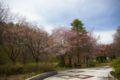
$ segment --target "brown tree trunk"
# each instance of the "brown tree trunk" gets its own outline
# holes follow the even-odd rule
[[[14,60],[12,61],[14,66],[16,65]]]
[[[46,60],[45,61],[47,65],[48,59],[47,54],[46,56]]]
[[[71,61],[72,57],[69,57],[69,65],[71,65]]]
[[[77,56],[77,61],[79,64],[79,53]]]
[[[62,60],[62,67],[64,67],[65,61],[63,57]]]
[[[89,57],[86,57],[86,65],[88,68],[88,65],[89,61],[88,63]]]
[[[23,63],[25,67],[26,59],[26,55],[24,53],[23,59]]]
[[[36,71],[38,68],[38,58],[36,58]]]

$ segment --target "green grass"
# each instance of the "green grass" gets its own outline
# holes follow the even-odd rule
[[[0,78],[0,80],[5,80],[6,77],[6,80],[8,79],[9,80],[15,80],[13,79],[18,80],[23,80],[30,77],[34,76],[38,74],[41,74],[48,71],[57,70],[63,70],[78,69],[85,68],[89,68],[91,67],[86,67],[86,63],[78,63],[82,65],[81,68],[75,68],[74,66],[71,68],[65,68],[59,67],[55,67],[58,63],[57,62],[51,63],[47,63],[47,66],[45,62],[40,62],[38,63],[39,69],[38,70],[34,70],[36,69],[36,63],[34,62],[30,62],[32,63],[28,63],[24,65],[20,63],[16,63],[16,68],[14,69],[18,70],[17,69],[21,72],[17,72],[16,74],[11,74],[7,76],[6,75],[2,75]],[[4,73],[4,70],[8,71],[12,72],[10,71],[14,71],[9,68],[12,67],[14,68],[12,64],[13,63],[11,63],[4,65],[0,65],[0,72],[2,72],[3,71]],[[95,64],[97,68],[99,66],[104,66],[104,63],[91,62],[93,63],[90,62],[89,64]],[[22,72],[21,70],[22,67]],[[20,67],[20,71],[19,69]]]
[[[13,67],[12,63],[9,63],[5,65],[0,65],[0,75],[6,75],[7,72],[7,75],[22,74],[27,73],[31,73],[37,71],[41,72],[45,72],[55,70],[55,67],[53,67],[57,64],[55,63],[50,63],[46,64],[42,62],[39,62],[38,65],[39,68],[36,70],[36,63],[34,62],[30,63],[28,63],[24,65],[20,63],[16,63],[15,67],[14,65]],[[9,67],[8,68],[8,66],[9,66]],[[16,70],[13,70],[14,69]]]
[[[116,73],[115,75],[115,72],[111,71],[110,74],[113,76],[115,76],[113,77],[117,79],[120,80],[120,75],[119,77]]]
[[[76,64],[80,64],[83,65],[79,68],[74,67],[74,65],[72,68],[68,68],[62,67],[64,68],[60,67],[56,67],[56,70],[63,70],[76,69],[87,68],[91,68],[92,67],[87,67],[86,64],[87,63],[78,63]],[[106,66],[110,65],[108,64],[107,62],[105,66],[105,63],[92,62],[88,63],[91,64],[95,64],[96,66],[94,67]],[[73,64],[72,63],[72,65],[73,65]]]
[[[89,64],[93,64],[97,67],[101,66],[105,66],[105,64],[105,63],[93,62],[89,62]],[[86,68],[86,63],[78,63],[76,64],[81,64],[82,66],[80,67],[85,68]],[[106,63],[107,66],[109,64],[107,63]]]
[[[47,72],[55,70],[55,64],[57,63],[49,63],[47,64],[43,62],[39,62],[38,64],[38,68],[36,68],[36,63],[34,62],[30,63],[26,63],[28,64],[24,65],[20,63],[18,63],[14,66],[10,64],[2,65],[0,65],[0,80],[3,80],[1,79],[5,80],[5,78],[9,78],[7,79],[9,80],[10,77],[11,79],[12,80],[22,80],[23,77],[23,79],[24,80],[24,78],[28,78],[33,76],[39,74],[46,72]],[[16,79],[13,79],[13,76],[15,78],[14,75],[15,76],[15,75],[18,76],[18,75],[22,77],[17,77],[16,76]]]

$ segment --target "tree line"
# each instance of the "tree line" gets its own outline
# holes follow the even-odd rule
[[[105,55],[106,45],[100,44],[97,43],[97,42],[100,38],[100,36],[96,37],[95,36],[93,33],[93,30],[89,31],[88,31],[82,26],[84,25],[79,19],[75,19],[71,24],[72,28],[71,28],[67,26],[59,26],[55,28],[52,30],[52,34],[48,34],[47,31],[44,30],[44,28],[38,25],[34,22],[29,22],[26,18],[19,16],[19,17],[12,13],[7,5],[3,4],[3,2],[0,2],[0,44],[2,47],[4,51],[12,62],[14,66],[16,63],[16,61],[19,55],[22,54],[23,61],[24,65],[26,61],[26,57],[30,56],[31,54],[36,63],[36,68],[40,59],[48,59],[46,58],[50,56],[58,58],[57,59],[62,61],[62,68],[64,65],[66,57],[70,61],[69,65],[70,64],[73,59],[77,59],[78,64],[81,60],[85,60],[88,67],[88,63],[90,59],[94,59],[99,56]],[[2,52],[1,55],[2,57]]]

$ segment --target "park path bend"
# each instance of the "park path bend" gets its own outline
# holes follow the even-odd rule
[[[45,80],[115,80],[113,78],[109,76],[109,72],[113,70],[111,67],[107,66],[104,66],[100,67],[89,68],[79,69],[74,69],[62,71],[58,71],[58,74],[44,79]]]

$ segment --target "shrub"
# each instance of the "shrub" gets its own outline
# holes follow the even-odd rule
[[[32,72],[36,70],[36,65],[34,64],[28,64],[24,66],[23,72]]]
[[[0,75],[3,74],[9,75],[14,74],[24,73],[23,72],[23,66],[18,65],[20,66],[16,65],[17,66],[9,65],[2,65],[4,66],[0,66]]]
[[[107,61],[106,60],[106,55],[104,54],[105,55],[96,57],[96,61],[103,62]]]
[[[54,66],[50,64],[43,64],[41,65],[40,65],[39,69],[40,73],[42,71],[43,72],[54,71],[55,70],[55,66]]]
[[[59,67],[62,67],[66,66],[65,61],[63,63],[62,60],[60,60],[60,62],[58,64]],[[62,65],[63,65],[64,66],[62,66]]]
[[[0,66],[0,74],[5,73],[5,68],[6,70],[5,66],[1,65],[3,66]]]
[[[16,66],[18,65],[14,66],[12,65],[8,67],[6,66],[7,67],[5,71],[5,72],[7,75],[16,74],[22,73],[23,67],[24,66]]]
[[[10,64],[2,65],[0,67],[0,75],[4,75],[4,74],[8,75],[17,74],[25,73],[38,71],[40,73],[51,71],[55,70],[55,66],[52,64],[42,64],[42,63],[38,65],[38,68],[36,68],[36,64],[34,63],[30,63],[25,65],[24,66],[20,64],[15,65],[15,66]]]
[[[114,62],[111,63],[111,66],[115,69],[115,73],[120,76],[120,59],[116,59],[112,61]]]

